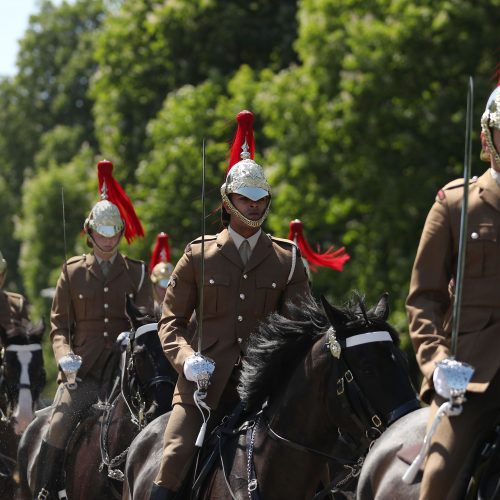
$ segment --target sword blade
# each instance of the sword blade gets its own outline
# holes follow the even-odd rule
[[[457,265],[455,295],[454,298],[452,322],[451,347],[451,354],[454,359],[457,353],[458,338],[460,322],[464,270],[465,264],[466,243],[467,231],[467,220],[469,185],[471,166],[472,134],[473,102],[473,88],[474,86],[472,77],[470,75],[468,84],[467,101],[465,142],[464,165],[464,189],[461,213],[459,245]]]
[[[205,154],[205,140],[203,137],[202,144],[202,190],[201,195],[202,203],[202,207],[201,242],[201,280],[200,301],[198,310],[199,312],[199,317],[197,318],[198,324],[197,331],[198,329],[198,353],[201,353],[203,326],[203,314],[204,292],[204,274],[205,265],[204,261],[205,245],[205,173],[206,169]]]

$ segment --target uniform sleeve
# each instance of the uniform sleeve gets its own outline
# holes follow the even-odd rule
[[[185,359],[195,353],[189,343],[191,335],[188,325],[196,306],[197,300],[197,288],[191,251],[187,250],[174,269],[166,292],[162,310],[162,317],[158,326],[159,335],[164,351],[171,364],[179,374],[183,374],[183,366]]]
[[[446,339],[443,327],[450,307],[450,299],[449,284],[452,276],[453,256],[453,246],[449,212],[449,208],[445,200],[437,200],[431,209],[427,217],[422,233],[411,276],[410,289],[406,304],[409,326],[409,332],[416,354],[418,364],[425,378],[432,384],[432,376],[437,362],[449,356],[449,339]]]
[[[60,276],[57,284],[51,311],[51,331],[50,336],[52,343],[53,351],[57,364],[60,358],[70,352],[68,324],[72,328],[74,321],[74,311],[66,278],[67,274],[63,271]]]
[[[297,249],[295,270],[290,281],[285,288],[280,307],[280,314],[287,316],[287,303],[291,302],[298,305],[304,298],[310,294],[310,289],[309,280],[299,251]]]

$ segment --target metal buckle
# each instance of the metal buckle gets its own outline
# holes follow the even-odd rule
[[[257,489],[258,485],[257,479],[253,479],[249,481],[248,486],[248,491],[251,492],[255,491]]]
[[[382,424],[381,420],[377,415],[373,415],[371,421],[372,419],[372,422],[377,428],[381,426]]]
[[[349,383],[353,381],[353,376],[351,371],[349,370],[347,370],[344,375],[347,382]]]
[[[337,395],[340,395],[344,393],[344,383],[343,378],[340,378],[337,382]]]
[[[47,500],[49,496],[49,492],[47,489],[43,488],[39,491],[37,498],[37,500]]]

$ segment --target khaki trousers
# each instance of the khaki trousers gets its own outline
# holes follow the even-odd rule
[[[100,398],[104,400],[111,389],[110,385],[115,376],[115,372],[119,359],[117,355],[113,353],[102,353],[104,370],[95,370],[98,376],[87,374],[83,380],[79,381],[75,389],[69,390],[64,383],[60,383],[55,395],[52,407],[52,412],[49,421],[49,425],[44,438],[49,444],[57,448],[65,448],[68,440],[71,434],[84,415],[87,409]]]
[[[429,454],[426,461],[420,492],[420,500],[454,500],[463,498],[469,477],[468,472],[481,441],[493,427],[500,415],[500,372],[497,372],[485,393],[466,393],[467,400],[464,404],[462,413],[455,417],[443,417],[433,437]],[[429,428],[439,407],[445,401],[440,397],[436,395],[431,405],[431,412],[428,423]]]
[[[159,471],[154,482],[173,491],[179,491],[189,471],[198,450],[195,444],[198,434],[203,422],[200,411],[195,405],[180,403],[174,405],[164,433],[163,444],[163,455]],[[212,410],[210,418],[207,424],[207,431],[205,435],[205,442],[207,442],[210,433],[221,421],[224,416],[231,414],[239,401],[236,390],[238,370],[234,370],[221,398],[217,409]]]

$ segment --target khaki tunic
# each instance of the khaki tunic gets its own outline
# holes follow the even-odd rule
[[[21,294],[0,290],[0,325],[6,332],[14,326],[29,322],[26,299]]]
[[[201,352],[215,361],[216,366],[208,392],[206,402],[212,409],[216,406],[234,367],[240,356],[245,354],[247,343],[251,333],[256,331],[258,324],[270,313],[276,311],[285,312],[285,301],[298,300],[309,291],[308,279],[300,255],[297,249],[293,274],[289,276],[292,269],[292,241],[274,238],[262,232],[245,268],[236,247],[226,229],[217,235],[205,237],[205,267],[203,321]],[[198,304],[201,281],[201,238],[189,244],[173,272],[165,297],[162,316],[159,326],[159,335],[166,355],[180,376],[174,393],[173,404],[178,402],[191,403],[196,384],[185,379],[183,372],[184,360],[198,350],[198,338],[190,336],[186,327],[194,309],[199,318]]]
[[[87,254],[69,259],[59,278],[51,310],[51,339],[56,362],[70,351],[68,325],[71,330],[72,350],[82,357],[83,363],[77,375],[82,378],[91,370],[94,377],[100,377],[98,372],[104,368],[99,361],[107,361],[107,355],[100,356],[109,352],[117,337],[122,331],[129,330],[130,325],[125,313],[126,295],[130,296],[137,306],[144,306],[149,314],[153,314],[153,302],[149,277],[144,263],[118,254],[113,263],[106,278],[103,274],[99,263],[93,254]]]
[[[474,178],[470,181],[467,237],[461,313],[458,342],[457,359],[471,364],[475,371],[467,390],[476,393],[469,397],[472,406],[459,417],[445,418],[433,438],[431,452],[428,457],[421,488],[421,499],[444,498],[443,492],[450,492],[450,498],[456,498],[455,480],[461,473],[466,460],[466,451],[470,450],[474,440],[484,429],[500,409],[497,375],[500,367],[500,253],[500,188],[487,170],[479,179]],[[450,356],[451,322],[455,273],[457,266],[463,184],[461,179],[450,183],[439,192],[425,222],[413,269],[407,305],[410,333],[420,368],[424,376],[421,392],[422,399],[429,403],[433,395],[432,376],[437,362]],[[433,416],[441,399],[432,403]],[[459,453],[459,444],[466,447]],[[493,380],[492,390],[486,391]]]
[[[205,236],[203,323],[201,353],[215,360],[215,368],[205,401],[213,411],[207,432],[214,426],[227,411],[233,409],[237,398],[236,390],[238,371],[235,366],[245,353],[250,335],[257,330],[258,325],[269,314],[276,311],[286,314],[286,304],[288,300],[299,302],[309,291],[308,278],[298,250],[293,258],[292,241],[277,239],[262,232],[245,267],[234,243],[226,229],[215,236]],[[183,373],[184,360],[198,350],[198,337],[192,335],[187,323],[194,312],[199,317],[198,303],[201,284],[201,238],[189,244],[173,272],[164,300],[162,318],[159,324],[159,335],[166,355],[179,374],[173,398],[173,409],[164,435],[164,448],[161,465],[155,482],[173,490],[179,489],[195,454],[195,440],[201,425],[201,416],[192,399],[196,384],[187,380]]]

